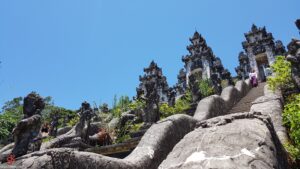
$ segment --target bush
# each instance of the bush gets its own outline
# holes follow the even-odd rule
[[[294,94],[290,95],[287,91],[294,89],[294,85],[292,80],[291,71],[291,63],[286,60],[284,56],[278,56],[275,61],[271,68],[274,74],[273,76],[268,78],[267,81],[268,86],[274,91],[278,89],[282,91],[285,97],[285,103],[283,113],[283,124],[287,127],[289,136],[290,136],[291,142],[283,144],[286,150],[287,150],[294,163],[300,160],[300,94]]]
[[[23,116],[22,101],[22,97],[18,97],[20,98],[15,98],[11,101],[6,102],[2,108],[2,114],[0,114],[0,138],[1,140],[6,139],[10,136],[13,129],[22,118]]]
[[[291,75],[291,63],[286,60],[284,56],[278,56],[276,59],[276,60],[272,66],[271,64],[271,68],[274,74],[274,76],[268,77],[267,82],[267,83],[271,90],[280,89],[281,91],[285,91],[291,88],[293,88],[293,85]]]
[[[285,143],[284,146],[289,153],[294,163],[295,162],[300,160],[300,94],[294,94],[290,96],[287,99],[286,105],[285,105],[283,113],[283,121],[284,123],[287,127],[289,131],[289,135],[291,139],[291,143]]]
[[[176,101],[174,106],[169,106],[168,104],[164,103],[160,105],[159,110],[161,114],[161,117],[162,119],[175,114],[185,113],[187,110],[191,108],[192,98],[191,92],[189,91],[187,91],[185,95]]]
[[[203,79],[199,81],[198,84],[199,90],[202,96],[202,98],[207,97],[211,95],[215,94],[214,89],[213,89],[211,81],[208,79]]]
[[[70,120],[67,124],[67,125],[71,127],[76,125],[78,123],[80,119],[79,115],[76,115],[75,117]]]

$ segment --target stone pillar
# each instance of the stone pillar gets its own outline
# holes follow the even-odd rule
[[[275,62],[275,58],[273,54],[272,48],[271,48],[268,46],[264,47],[266,48],[266,53],[269,65],[273,64]]]
[[[259,72],[259,71],[255,57],[255,56],[252,52],[251,50],[249,53],[249,57],[248,55],[251,69],[250,71],[252,71],[253,68],[258,74]],[[259,79],[259,76],[258,77]]]
[[[206,79],[210,77],[210,69],[208,61],[206,59],[202,59],[203,67],[202,75],[202,79]]]
[[[189,78],[191,71],[191,67],[192,63],[190,60],[186,65],[186,86],[190,85],[189,84]]]

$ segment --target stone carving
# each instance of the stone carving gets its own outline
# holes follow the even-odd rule
[[[217,94],[221,94],[222,90],[221,81],[220,77],[219,79],[217,74],[212,74],[211,77],[211,79],[215,93]]]
[[[176,88],[175,87],[171,87],[170,89],[169,87],[168,96],[168,104],[171,106],[175,105],[176,93]]]
[[[35,141],[39,141],[36,138],[39,136],[42,123],[41,111],[45,108],[45,104],[42,98],[37,94],[33,92],[32,92],[24,98],[24,102],[23,111],[24,115],[23,119],[19,122],[15,128],[14,127],[13,133],[15,144],[14,149],[13,147],[12,153],[15,157],[19,157],[26,154],[28,150],[29,146],[29,144]],[[35,147],[35,150],[39,150],[39,147]]]
[[[146,103],[144,119],[142,120],[146,123],[153,123],[158,121],[160,117],[159,116],[159,95],[157,91],[156,83],[152,80],[150,80],[145,82],[146,93],[145,98]]]
[[[199,73],[193,73],[195,74],[191,74],[189,77],[189,88],[191,92],[193,101],[193,103],[197,103],[202,97],[201,93],[199,89],[199,85],[198,84],[200,79],[202,79],[198,77],[200,76]]]
[[[266,70],[275,60],[275,55],[282,55],[285,53],[285,49],[281,41],[274,42],[273,34],[267,32],[265,27],[259,28],[253,24],[251,29],[252,30],[245,34],[246,41],[242,42],[242,45],[246,53],[241,52],[239,55],[239,67],[236,67],[236,71],[239,79],[243,79],[248,78],[248,74],[249,74],[251,70],[255,70],[258,75],[258,79],[262,81],[266,79],[267,74]]]
[[[143,75],[145,76],[140,76],[140,82],[141,82],[138,88],[137,89],[137,98],[140,99],[145,100],[146,104],[143,117],[143,121],[146,123],[153,123],[159,120],[159,103],[168,103],[173,98],[169,98],[175,94],[171,93],[170,94],[170,89],[166,80],[166,78],[162,73],[162,69],[158,67],[156,63],[152,61],[149,66],[149,67],[144,69],[145,74]]]
[[[296,39],[292,39],[292,41],[287,45],[288,51],[287,60],[291,62],[292,66],[292,78],[295,84],[299,91],[300,89],[300,40]]]
[[[194,104],[201,99],[201,95],[199,91],[198,82],[203,79],[211,79],[214,75],[213,83],[216,93],[220,93],[221,82],[223,77],[222,74],[225,70],[221,61],[221,59],[215,56],[211,48],[206,44],[206,40],[196,31],[193,36],[190,40],[191,44],[187,46],[187,50],[190,51],[188,55],[182,57],[182,60],[185,64],[185,71],[181,69],[178,76],[178,83],[176,84],[177,88],[177,96],[181,95],[189,88],[192,93]]]
[[[187,89],[186,76],[186,71],[185,73],[184,69],[180,69],[178,76],[177,75],[178,83],[174,86],[176,86],[176,94],[178,95],[182,95],[184,94],[186,89]]]
[[[228,69],[225,69],[222,73],[222,79],[225,79],[227,82],[227,86],[234,85],[234,83],[232,79],[231,74]]]
[[[298,29],[300,30],[300,19],[297,19],[295,23]]]
[[[282,169],[289,168],[288,165],[287,154],[281,144],[275,132],[271,119],[267,116],[255,112],[253,113],[240,113],[223,116],[203,121],[197,123],[197,128],[193,131],[187,134],[183,139],[179,141],[168,155],[166,159],[160,164],[159,169],[173,169],[178,168],[182,169],[193,168],[213,168],[217,169],[224,168],[258,168],[263,169],[278,168]]]
[[[276,55],[285,55],[286,51],[284,46],[282,42],[283,41],[277,40],[275,43],[275,51]]]
[[[56,137],[59,123],[60,116],[59,115],[59,111],[54,111],[51,115],[52,122],[51,120],[51,122],[50,135]]]
[[[91,121],[92,118],[96,115],[92,108],[91,108],[90,104],[85,101],[86,102],[83,102],[80,109],[78,113],[80,116],[79,125],[75,127],[77,127],[76,132],[80,133],[82,139],[87,143],[88,143],[89,139],[89,132]],[[84,132],[82,131],[85,126],[86,128],[86,132]]]

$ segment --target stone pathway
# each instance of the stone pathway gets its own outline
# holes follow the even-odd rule
[[[252,104],[251,103],[257,98],[264,95],[263,91],[265,84],[266,83],[259,83],[259,86],[255,88],[252,88],[245,97],[242,98],[229,112],[229,114],[243,112],[249,112]]]

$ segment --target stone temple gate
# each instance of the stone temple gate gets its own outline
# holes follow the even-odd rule
[[[236,69],[237,73],[240,78],[247,78],[251,70],[255,70],[258,75],[258,79],[261,81],[265,81],[269,73],[268,70],[269,66],[274,62],[277,55],[282,55],[286,52],[284,47],[281,41],[279,40],[275,42],[272,33],[267,32],[265,27],[259,28],[253,24],[251,30],[245,34],[246,41],[242,42],[242,45],[245,52],[240,52],[239,56],[239,60],[240,64]]]

